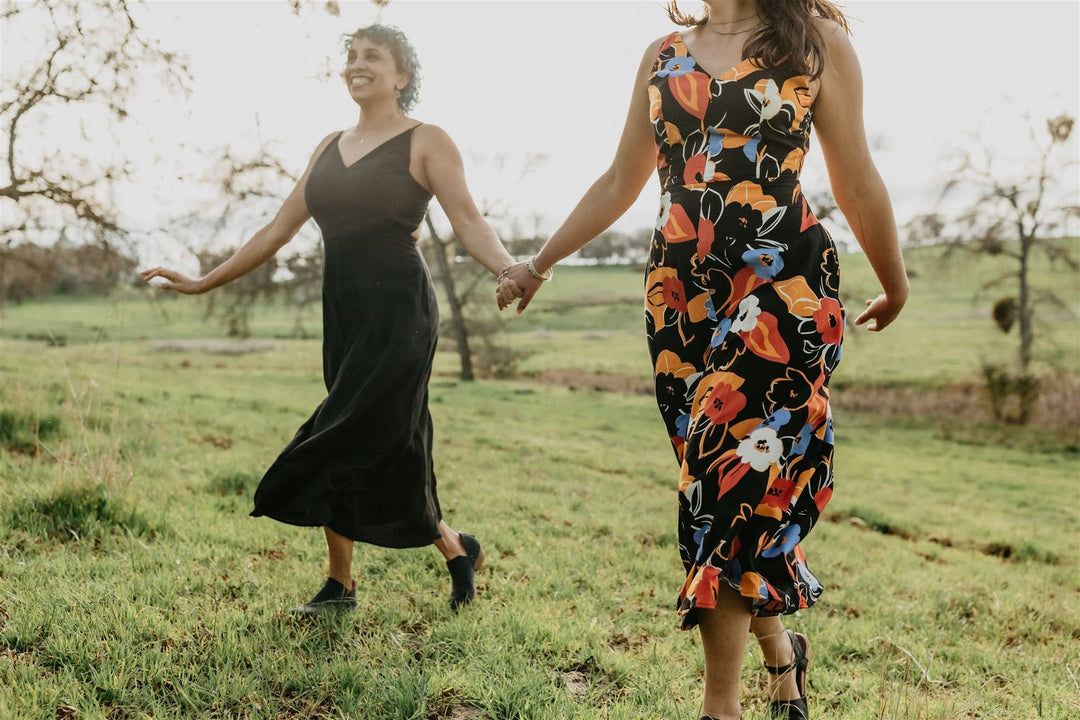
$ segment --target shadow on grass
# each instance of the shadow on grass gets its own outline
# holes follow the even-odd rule
[[[33,456],[37,454],[39,447],[39,440],[49,440],[60,435],[61,429],[61,423],[59,417],[52,415],[37,416],[4,410],[0,412],[0,446],[12,452]]]

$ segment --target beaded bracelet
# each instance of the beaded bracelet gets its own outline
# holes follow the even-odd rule
[[[547,281],[552,279],[553,275],[553,267],[549,268],[547,272],[542,275],[536,271],[534,264],[535,256],[527,261],[527,268],[532,277],[542,281]]]

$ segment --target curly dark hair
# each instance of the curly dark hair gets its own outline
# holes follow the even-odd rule
[[[746,57],[758,59],[768,66],[787,69],[816,78],[823,72],[825,58],[825,42],[820,30],[812,20],[816,18],[824,18],[835,22],[846,31],[850,32],[846,17],[838,6],[828,0],[757,0],[756,5],[764,25],[751,36],[744,45],[743,53]],[[673,22],[685,26],[705,25],[708,21],[708,7],[700,18],[683,12],[678,8],[677,0],[669,0],[667,11]]]
[[[389,49],[398,70],[411,76],[409,82],[399,93],[398,104],[403,113],[407,113],[415,106],[419,98],[419,89],[421,82],[421,70],[415,49],[404,33],[397,27],[379,24],[373,24],[360,28],[345,38],[345,48],[347,52],[352,40],[366,39],[373,43]]]

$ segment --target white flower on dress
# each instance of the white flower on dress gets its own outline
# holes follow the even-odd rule
[[[780,459],[783,448],[783,444],[774,428],[763,426],[752,431],[748,437],[741,441],[736,451],[737,456],[745,463],[749,464],[755,471],[764,471]]]
[[[735,333],[748,332],[753,330],[757,325],[758,317],[761,313],[760,302],[756,296],[750,295],[743,299],[740,303],[736,317],[733,320],[729,331]]]
[[[661,200],[659,214],[656,223],[655,229],[660,230],[666,225],[670,217],[670,213],[672,204],[671,192],[666,192],[662,195]]]
[[[764,93],[758,93],[762,104],[760,117],[762,122],[770,119],[776,116],[781,110],[783,103],[780,93],[780,89],[774,80],[769,79],[766,84]]]

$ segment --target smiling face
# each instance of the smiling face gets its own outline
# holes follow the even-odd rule
[[[397,102],[398,93],[409,84],[410,76],[400,70],[389,47],[375,43],[367,38],[353,39],[350,43],[343,76],[351,97],[358,103],[364,103],[383,100]]]

